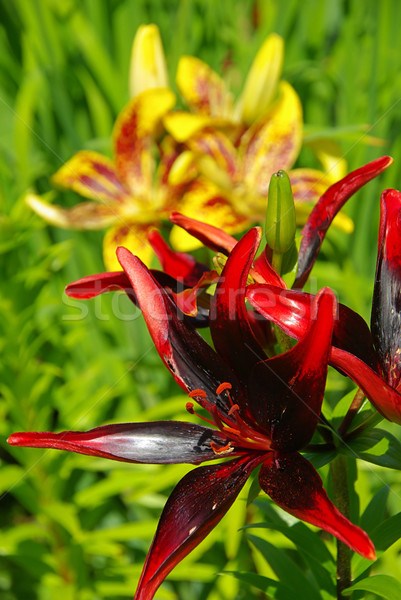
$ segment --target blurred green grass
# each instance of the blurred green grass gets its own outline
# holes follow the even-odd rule
[[[103,270],[101,255],[102,234],[61,231],[44,225],[24,204],[23,194],[31,187],[43,193],[51,189],[49,177],[78,150],[85,148],[111,153],[110,134],[114,120],[128,99],[128,71],[132,39],[139,24],[155,22],[161,30],[173,89],[177,62],[181,54],[197,55],[219,71],[230,60],[229,79],[236,92],[258,48],[268,33],[275,31],[284,36],[286,46],[284,75],[294,86],[302,100],[307,131],[344,130],[355,125],[369,125],[369,134],[387,142],[382,148],[366,145],[363,133],[344,133],[338,138],[351,170],[385,152],[395,157],[395,165],[350,201],[347,210],[357,224],[353,236],[331,235],[324,245],[321,264],[315,271],[317,286],[331,285],[343,301],[368,318],[376,254],[380,190],[401,185],[401,40],[398,30],[401,19],[401,4],[396,0],[290,0],[282,1],[215,0],[3,0],[0,4],[0,257],[1,273],[0,320],[0,470],[0,595],[3,600],[66,598],[85,600],[130,597],[167,493],[186,467],[141,467],[36,450],[9,448],[4,441],[15,430],[87,429],[111,421],[184,417],[185,399],[161,365],[143,323],[124,297],[117,301],[123,318],[116,318],[116,296],[77,306],[64,297],[63,288],[69,281]],[[218,570],[251,569],[254,562],[261,573],[271,577],[271,569],[250,553],[243,537],[225,523],[172,576],[157,598],[249,598],[249,588],[229,577],[215,579]],[[384,483],[392,484],[389,513],[399,512],[401,488],[397,472],[362,468],[359,483],[363,506]],[[397,575],[399,543],[382,561],[382,572]],[[241,526],[246,508],[240,501],[229,519]],[[299,163],[308,166],[314,157],[305,150]],[[285,547],[284,538],[277,533],[271,539]],[[63,202],[74,202],[73,194],[63,193]]]

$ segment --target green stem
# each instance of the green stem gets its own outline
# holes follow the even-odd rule
[[[340,512],[347,518],[349,518],[349,495],[347,475],[347,464],[345,456],[339,455],[330,463],[330,470],[333,488],[335,504]],[[342,592],[351,585],[351,552],[349,547],[339,540],[337,540],[337,600],[346,600]]]

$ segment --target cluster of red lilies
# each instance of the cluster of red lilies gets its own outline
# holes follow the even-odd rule
[[[271,265],[269,246],[258,254],[262,236],[260,227],[251,229],[239,240],[215,227],[174,212],[170,220],[219,254],[221,269],[211,270],[191,255],[172,251],[157,231],[148,236],[164,270],[149,269],[123,246],[116,253],[123,270],[86,277],[66,287],[67,295],[87,300],[101,293],[121,289],[140,307],[158,353],[177,382],[188,394],[187,412],[192,416],[188,422],[164,421],[108,425],[84,432],[40,433],[14,433],[8,440],[11,445],[54,448],[134,463],[209,463],[191,470],[177,485],[166,504],[144,566],[135,600],[150,600],[173,567],[208,535],[233,503],[252,471],[259,466],[259,486],[286,512],[327,531],[368,559],[375,558],[375,549],[367,534],[342,515],[328,498],[316,469],[300,452],[308,446],[319,423],[329,364],[351,378],[383,417],[401,424],[401,343],[401,192],[386,189],[382,195],[376,278],[373,297],[371,329],[358,314],[338,302],[334,293],[326,287],[314,296],[302,291],[330,224],[349,197],[393,162],[389,157],[382,157],[352,172],[326,191],[314,208],[303,230],[296,276],[291,290]],[[278,331],[296,341],[277,353]],[[209,326],[214,347],[208,345],[197,329]],[[199,414],[195,411],[194,401],[201,406]]]

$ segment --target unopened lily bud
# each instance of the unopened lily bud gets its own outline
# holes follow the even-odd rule
[[[283,254],[291,248],[294,243],[296,228],[296,219],[294,201],[290,181],[288,176],[285,171],[280,170],[272,175],[269,186],[267,211],[266,216],[265,238],[269,247],[277,254]]]
[[[149,89],[169,86],[167,69],[165,57],[158,26],[152,25],[144,25],[139,27],[135,36],[132,48],[129,78],[130,93],[131,97],[135,97],[142,92]]]

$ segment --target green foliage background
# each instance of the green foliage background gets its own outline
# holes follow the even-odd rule
[[[345,303],[369,318],[376,253],[380,190],[401,185],[401,39],[399,35],[401,4],[396,0],[147,0],[0,0],[0,249],[1,263],[0,330],[0,597],[4,600],[50,600],[61,596],[67,600],[123,599],[132,595],[167,493],[188,467],[135,466],[47,451],[7,447],[5,440],[12,431],[85,429],[110,422],[185,417],[185,398],[162,366],[141,319],[123,296],[111,295],[85,304],[68,301],[62,290],[72,280],[103,270],[101,251],[102,233],[68,232],[45,226],[26,206],[22,197],[29,187],[43,193],[52,189],[48,178],[79,149],[88,148],[111,154],[110,135],[114,120],[128,99],[128,70],[132,39],[139,24],[155,22],[162,32],[173,89],[177,63],[181,54],[197,55],[219,71],[229,58],[232,89],[237,90],[262,40],[273,30],[284,36],[286,45],[284,76],[295,87],[303,102],[307,135],[324,131],[338,140],[351,170],[384,153],[393,155],[396,164],[352,199],[346,209],[357,225],[351,237],[332,232],[324,244],[321,263],[315,267],[316,286],[331,285]],[[287,589],[286,572],[296,573],[299,598],[333,598],[333,586],[316,566],[318,553],[308,561],[309,529],[300,524],[290,527],[265,499],[247,509],[244,493],[228,517],[194,553],[175,569],[157,598],[225,599],[259,597],[263,589],[268,597],[291,598],[296,591]],[[398,472],[358,462],[359,475],[357,485],[362,512],[374,494],[376,499],[364,517],[369,531],[401,510],[401,482]],[[400,578],[400,542],[396,542],[374,567],[374,573]],[[249,545],[248,535],[237,531],[245,521],[266,523],[257,532],[262,541]],[[339,375],[329,376],[329,395],[350,390]],[[366,144],[366,134],[354,125],[369,125],[369,134],[385,140],[383,148]],[[392,543],[401,535],[400,519],[391,521]],[[220,570],[249,572],[238,578],[215,576]],[[335,564],[326,554],[321,561],[335,580]],[[388,597],[371,591],[354,593],[354,598]],[[315,166],[313,155],[305,150],[299,163]],[[310,571],[318,584],[318,595],[308,588]],[[77,201],[73,193],[62,193],[62,201],[68,205]],[[368,567],[357,559],[355,569],[359,575]],[[305,560],[296,556],[294,541],[304,554]],[[353,510],[356,521],[359,509],[356,500]],[[284,574],[282,588],[274,582]],[[389,429],[399,438],[399,428]],[[328,541],[333,555],[335,543]]]

